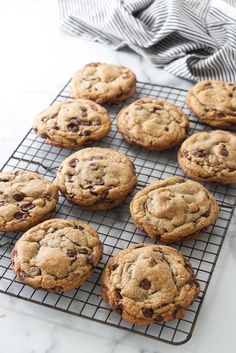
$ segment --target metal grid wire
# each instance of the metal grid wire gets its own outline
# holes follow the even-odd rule
[[[106,106],[113,121],[112,128],[108,136],[95,145],[112,148],[125,154],[134,162],[139,182],[133,193],[123,204],[113,209],[105,211],[86,211],[67,202],[64,197],[60,195],[55,216],[59,218],[79,219],[88,223],[95,228],[104,244],[104,257],[89,279],[77,289],[72,290],[59,295],[32,288],[19,282],[11,269],[10,254],[16,240],[20,237],[23,233],[0,233],[0,292],[4,293],[75,315],[103,323],[176,345],[184,343],[191,337],[203,300],[232,217],[235,204],[236,187],[211,184],[206,186],[215,196],[220,206],[220,216],[218,220],[204,231],[199,239],[173,243],[172,246],[181,251],[184,256],[191,261],[201,287],[201,291],[199,296],[187,311],[185,318],[161,324],[155,324],[143,326],[132,325],[121,319],[117,313],[111,311],[108,305],[101,299],[99,278],[103,268],[110,256],[112,256],[118,251],[140,242],[150,243],[154,242],[134,227],[129,211],[129,205],[132,195],[151,182],[158,179],[163,179],[175,175],[184,176],[176,160],[176,148],[158,153],[145,150],[143,148],[128,144],[116,130],[115,118],[124,103],[110,106]],[[4,166],[3,169],[20,169],[38,172],[53,181],[55,176],[56,169],[63,160],[73,152],[73,150],[55,147],[47,144],[31,130],[30,130]],[[185,90],[138,82],[136,95],[125,103],[126,104],[145,96],[152,96],[166,99],[183,109],[190,116],[190,134],[201,131],[211,129],[200,123],[186,108],[184,104]],[[70,81],[53,101],[62,101],[70,97]]]

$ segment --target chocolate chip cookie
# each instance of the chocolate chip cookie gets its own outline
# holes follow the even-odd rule
[[[39,174],[27,171],[17,170],[19,171],[5,171],[0,173],[0,231],[22,231],[27,229],[50,217],[52,212],[55,208],[58,198],[58,189],[56,185],[50,182]]]
[[[73,75],[72,82],[72,96],[76,98],[87,98],[97,102],[98,103],[113,103],[125,100],[134,95],[136,87],[136,77],[134,73],[129,69],[125,67],[116,65],[101,63],[90,63],[78,71]]]
[[[79,221],[56,219],[51,219],[40,224],[32,228],[23,235],[17,242],[12,252],[12,262],[13,270],[16,274],[19,280],[37,289],[40,288],[52,292],[60,293],[78,287],[87,279],[99,262],[102,256],[103,248],[97,233],[91,226]]]
[[[198,82],[193,88],[191,88],[188,92],[185,99],[186,103],[190,110],[200,118],[208,125],[215,127],[227,127],[236,124],[236,84],[224,82],[225,81],[209,80]]]
[[[175,319],[184,317],[186,310],[199,294],[199,284],[196,280],[190,262],[185,259],[180,252],[168,246],[139,244],[137,246],[120,251],[107,263],[102,275],[102,295],[104,300],[108,302],[114,311],[121,315],[121,317],[131,323],[138,324],[146,324],[170,321]]]
[[[71,202],[90,210],[102,210],[112,208],[123,202],[128,195],[134,188],[137,183],[134,167],[131,161],[124,155],[111,149],[95,147],[93,148],[86,148],[71,155],[63,161],[57,172],[57,180],[58,186],[63,195]]]
[[[187,136],[187,132],[189,124],[187,115],[182,110],[171,104],[161,99],[156,99],[151,97],[147,97],[136,101],[121,110],[117,117],[117,127],[127,141],[132,144],[136,144],[148,149],[159,151],[173,147],[182,142]]]
[[[187,175],[195,180],[203,182],[214,182],[222,184],[230,184],[236,183],[236,135],[226,131],[217,130],[213,131],[201,132],[191,136],[182,144],[178,154],[178,161],[180,166]]]
[[[219,214],[219,209],[216,201],[213,195],[199,183],[175,176],[164,180],[154,182],[137,193],[132,200],[130,207],[130,211],[135,223],[139,229],[143,230],[150,238],[159,239],[165,242],[172,242],[189,238],[196,237],[200,231],[216,220]]]
[[[44,110],[35,118],[34,124],[34,128],[37,134],[43,138],[45,138],[47,143],[57,146],[68,148],[73,148],[85,145],[89,142],[90,143],[101,139],[109,133],[111,126],[111,120],[107,113],[106,109],[94,102],[87,99],[78,99],[74,100],[67,100],[59,103],[55,103]]]

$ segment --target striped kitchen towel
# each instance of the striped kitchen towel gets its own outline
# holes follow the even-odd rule
[[[162,67],[167,71],[178,76],[195,81],[206,79],[220,79],[236,83],[236,0],[101,0],[59,0],[59,7],[61,18],[62,28],[71,33],[94,41],[98,41],[116,49],[127,46],[141,55],[147,58],[157,67]]]

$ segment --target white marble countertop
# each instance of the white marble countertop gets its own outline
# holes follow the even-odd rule
[[[33,1],[29,0],[6,0],[0,2],[0,37],[1,49],[0,74],[1,80],[0,91],[0,165],[4,163],[31,125],[35,114],[49,104],[77,68],[91,61],[100,61],[127,65],[133,69],[139,80],[186,88],[190,87],[191,83],[177,78],[155,68],[145,60],[127,50],[114,52],[98,44],[87,42],[63,33],[58,30],[58,21],[57,2],[44,0]],[[218,353],[225,352],[230,353],[235,351],[235,342],[236,286],[235,282],[236,250],[236,239],[233,230],[235,223],[235,219],[228,233],[218,261],[192,337],[186,344],[179,346],[171,346],[163,343],[66,314],[1,294],[0,295],[0,353],[49,353],[82,352],[112,353],[138,352],[143,353],[166,352],[185,352],[200,353],[211,352]]]

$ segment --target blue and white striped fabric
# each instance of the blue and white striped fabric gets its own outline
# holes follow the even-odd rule
[[[136,52],[147,58],[157,67],[162,67],[169,72],[178,76],[195,81],[206,79],[220,79],[236,83],[236,0],[112,0],[59,0],[59,7],[63,29],[71,33],[94,41],[98,41],[116,49],[127,46]]]

